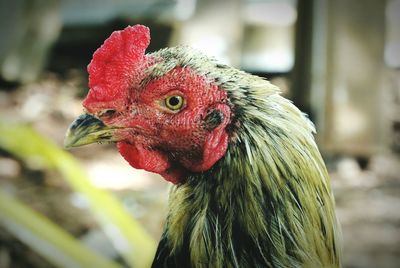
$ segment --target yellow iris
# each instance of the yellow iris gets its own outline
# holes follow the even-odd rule
[[[176,95],[172,96],[170,96],[165,99],[165,106],[169,109],[171,110],[176,111],[182,108],[184,104],[184,100],[182,96]]]

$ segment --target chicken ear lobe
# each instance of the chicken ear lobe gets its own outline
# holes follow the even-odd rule
[[[208,125],[210,131],[205,140],[203,147],[203,157],[202,161],[191,166],[186,168],[192,171],[197,172],[205,171],[209,169],[220,159],[225,155],[228,145],[228,140],[229,136],[227,132],[226,128],[230,121],[230,108],[225,104],[217,104],[212,110],[205,118],[205,124]]]
[[[216,109],[212,109],[206,116],[204,120],[204,126],[207,131],[211,131],[220,125],[224,120],[224,115],[222,111]]]

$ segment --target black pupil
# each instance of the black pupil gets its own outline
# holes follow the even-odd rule
[[[174,96],[169,99],[169,104],[172,106],[177,106],[180,102],[179,97]]]

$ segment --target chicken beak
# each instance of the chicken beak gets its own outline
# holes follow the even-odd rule
[[[85,145],[97,142],[113,142],[117,141],[116,137],[114,136],[115,132],[118,128],[110,126],[106,126],[102,121],[95,117],[89,114],[82,114],[70,125],[66,133],[64,141],[64,147],[67,149],[72,147],[76,147]]]

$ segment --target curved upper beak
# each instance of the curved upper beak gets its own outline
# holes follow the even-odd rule
[[[67,131],[65,136],[64,143],[64,147],[67,148],[76,147],[93,143],[98,142],[113,142],[118,141],[114,135],[118,127],[114,127],[105,125],[102,121],[95,117],[89,114],[81,114],[76,120],[72,122]]]

